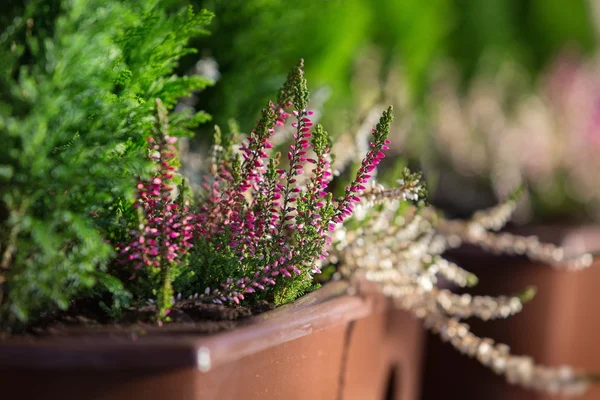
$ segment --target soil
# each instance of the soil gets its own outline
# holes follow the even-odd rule
[[[161,324],[155,321],[156,305],[149,305],[138,308],[127,309],[120,317],[118,322],[110,318],[97,302],[89,300],[75,304],[65,311],[44,314],[38,321],[18,331],[0,331],[0,340],[18,336],[32,339],[53,336],[90,336],[105,335],[130,337],[134,338],[140,335],[187,334],[192,332],[196,335],[201,334],[209,334],[229,330],[246,322],[250,316],[274,309],[274,305],[264,301],[258,302],[251,306],[228,306],[202,302],[197,300],[187,299],[182,299],[173,306],[168,316],[168,322]]]

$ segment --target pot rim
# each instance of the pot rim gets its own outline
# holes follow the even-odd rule
[[[288,305],[251,317],[247,323],[229,331],[199,336],[192,327],[148,327],[147,331],[152,331],[153,335],[147,336],[131,333],[126,337],[122,334],[116,335],[110,330],[92,336],[84,331],[74,336],[49,337],[38,339],[13,338],[0,342],[0,368],[56,369],[65,368],[121,369],[133,368],[150,369],[175,368],[193,368],[205,372],[216,367],[334,326],[341,325],[387,310],[391,304],[370,284],[362,281],[359,286],[360,292],[354,294],[353,286],[346,281],[335,281],[328,284]]]

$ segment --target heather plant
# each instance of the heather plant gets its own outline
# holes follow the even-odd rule
[[[508,221],[516,208],[520,190],[499,206],[475,213],[470,220],[449,220],[432,207],[406,207],[406,199],[413,199],[423,187],[413,175],[413,183],[408,186],[406,180],[400,180],[397,189],[388,189],[376,184],[364,192],[353,222],[340,227],[333,232],[334,238],[330,257],[339,263],[341,272],[345,277],[363,278],[376,284],[383,294],[392,298],[397,307],[408,311],[424,321],[426,326],[462,353],[478,361],[506,378],[509,383],[552,394],[573,395],[580,394],[598,377],[565,366],[553,367],[536,364],[531,357],[511,354],[509,346],[489,338],[481,338],[472,333],[469,325],[462,321],[470,317],[490,320],[509,317],[521,311],[524,305],[536,293],[531,287],[516,295],[493,297],[454,293],[442,284],[442,278],[463,288],[475,286],[478,281],[475,275],[444,258],[442,252],[467,242],[497,254],[522,255],[560,269],[577,270],[591,266],[594,260],[591,254],[576,255],[554,245],[542,243],[535,237],[523,237],[507,233],[497,233]]]
[[[600,191],[597,182],[599,130],[598,125],[598,68],[592,60],[586,62],[578,55],[564,52],[532,86],[524,84],[531,76],[522,66],[505,62],[500,72],[493,74],[482,72],[464,94],[451,74],[445,72],[436,82],[437,94],[430,99],[427,106],[432,110],[429,129],[431,133],[429,148],[438,165],[450,165],[455,174],[448,174],[448,179],[461,180],[473,191],[483,192],[481,181],[485,182],[484,189],[502,197],[516,185],[526,184],[529,190],[528,203],[522,203],[519,212],[522,221],[531,218],[574,222],[598,218]],[[440,193],[448,203],[457,203],[457,193],[446,190]],[[527,145],[530,151],[519,152]]]
[[[177,12],[170,1],[137,1],[104,0],[46,1],[33,0],[19,5],[9,2],[4,20],[9,22],[0,36],[0,233],[0,320],[2,324],[35,317],[38,310],[66,309],[74,297],[110,292],[114,303],[127,301],[128,296],[118,274],[109,273],[108,264],[115,254],[108,241],[119,242],[127,237],[127,224],[137,219],[137,211],[131,207],[137,176],[146,176],[153,167],[153,161],[144,155],[155,117],[155,99],[160,98],[166,110],[171,110],[179,97],[210,83],[201,77],[180,77],[172,75],[179,59],[193,50],[186,46],[191,37],[203,34],[212,14],[203,11],[197,14],[190,8]],[[171,115],[171,136],[185,134],[190,128],[207,119],[204,113]],[[149,194],[140,202],[162,202],[154,193],[156,187],[149,187]],[[151,214],[149,223],[157,226],[163,223]]]
[[[219,130],[211,169],[214,173],[211,180],[204,185],[206,192],[196,216],[196,236],[188,270],[183,272],[177,286],[186,297],[196,293],[199,287],[203,288],[202,298],[219,303],[229,302],[240,303],[247,295],[258,292],[256,298],[264,298],[277,304],[289,302],[313,287],[312,275],[320,273],[319,260],[326,258],[331,239],[328,233],[352,214],[354,205],[361,200],[358,196],[387,149],[391,109],[386,110],[372,133],[374,138],[353,182],[347,186],[343,196],[335,201],[327,189],[332,178],[329,136],[322,126],[313,124],[308,106],[308,94],[302,61],[292,71],[280,92],[276,102],[269,102],[252,132],[234,153],[231,140],[222,138]],[[285,166],[280,165],[280,154],[270,154],[272,148],[271,137],[290,118],[294,119],[290,124],[294,131]]]
[[[139,179],[136,188],[136,199],[132,206],[140,212],[139,224],[130,231],[131,238],[128,243],[117,244],[116,249],[119,255],[119,264],[128,264],[134,271],[134,276],[142,267],[148,271],[136,280],[136,286],[129,290],[139,292],[140,280],[146,279],[151,292],[156,295],[159,317],[164,318],[172,304],[173,294],[171,283],[177,273],[176,269],[186,258],[187,253],[192,244],[193,217],[190,211],[183,180],[177,187],[176,170],[176,137],[170,136],[166,109],[160,100],[156,98],[156,119],[153,135],[148,138],[149,157],[155,165],[155,171],[149,175],[148,179]],[[172,191],[178,187],[178,195],[174,199]]]

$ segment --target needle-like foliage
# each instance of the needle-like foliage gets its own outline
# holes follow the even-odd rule
[[[145,154],[154,119],[155,99],[160,98],[167,109],[171,109],[178,99],[193,90],[205,87],[210,82],[200,77],[179,77],[172,75],[178,59],[193,50],[186,46],[191,37],[203,34],[212,15],[203,11],[196,14],[191,8],[172,13],[164,1],[112,1],[104,0],[34,1],[10,10],[16,14],[0,36],[0,211],[0,319],[28,319],[33,311],[55,305],[65,309],[73,297],[94,287],[122,293],[120,281],[105,273],[107,263],[114,253],[106,239],[116,240],[121,233],[114,224],[124,211],[121,204],[128,204],[133,196],[137,176],[144,175],[152,168],[152,162]],[[206,114],[178,116],[170,127],[173,134],[180,134],[207,118]]]

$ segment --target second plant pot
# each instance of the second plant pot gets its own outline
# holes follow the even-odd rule
[[[590,268],[580,271],[561,271],[544,264],[519,257],[501,257],[472,248],[465,248],[451,253],[447,257],[480,277],[477,287],[469,289],[469,293],[487,295],[514,294],[529,286],[536,286],[537,293],[533,300],[526,304],[520,313],[506,320],[484,321],[472,320],[468,321],[476,334],[508,344],[514,353],[532,356],[539,363],[558,366],[566,364],[592,372],[600,372],[600,343],[597,339],[597,333],[600,329],[600,313],[596,307],[600,282],[600,266],[597,262]],[[547,400],[553,398],[510,385],[474,360],[463,356],[437,337],[430,335],[428,341],[423,394],[425,399],[438,399],[449,393],[460,393],[461,399],[516,400]],[[521,229],[516,233],[527,235],[535,235],[544,241],[562,245],[572,252],[597,251],[600,247],[600,227],[561,227],[553,226]],[[592,386],[581,399],[591,400],[600,398],[600,388]]]

